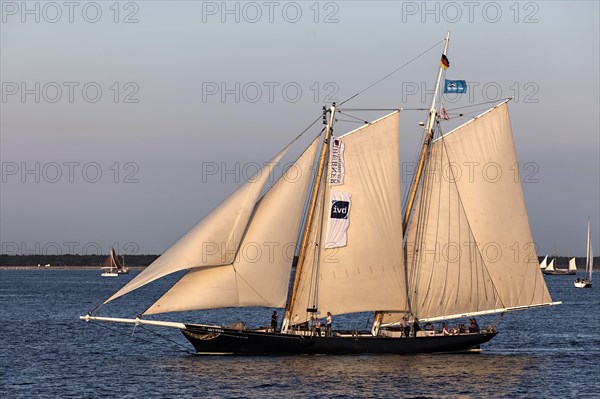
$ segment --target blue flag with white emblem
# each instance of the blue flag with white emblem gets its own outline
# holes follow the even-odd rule
[[[465,80],[447,80],[446,78],[444,85],[444,93],[451,93],[462,94],[467,92],[467,85]]]

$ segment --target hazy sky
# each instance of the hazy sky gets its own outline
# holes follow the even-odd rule
[[[442,40],[448,29],[452,30],[447,78],[468,80],[469,94],[445,99],[446,109],[516,96],[509,108],[533,237],[541,255],[551,252],[555,242],[558,254],[584,256],[587,219],[590,215],[596,253],[600,228],[599,2],[366,2],[248,2],[152,1],[42,2],[2,1],[0,38],[2,95],[0,152],[2,164],[0,239],[3,253],[60,253],[107,252],[112,244],[125,253],[160,253],[240,184],[253,165],[267,161],[320,114],[323,103],[346,99]],[[350,107],[429,107],[442,44],[346,105]],[[406,111],[401,116],[402,162],[413,162],[420,134],[417,122],[426,118],[424,112]],[[337,134],[358,127],[353,123],[337,122]],[[482,106],[466,111],[472,116],[486,108]],[[467,121],[459,117],[447,127]]]

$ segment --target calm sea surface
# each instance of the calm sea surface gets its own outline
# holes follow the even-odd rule
[[[101,302],[134,275],[102,279],[98,271],[25,270],[21,271],[0,271],[0,398],[59,397],[305,397],[338,398],[370,397],[443,398],[558,397],[600,398],[600,281],[591,289],[577,289],[572,286],[573,276],[545,276],[554,300],[564,301],[560,306],[509,314],[496,321],[500,334],[483,348],[480,354],[389,356],[346,356],[204,357],[194,355],[191,346],[177,329],[146,329],[127,326],[86,323],[77,318]],[[160,318],[182,321],[228,323],[244,319],[249,326],[266,325],[270,319],[271,309],[212,311],[194,315],[185,314],[164,316]],[[135,293],[126,301],[120,299],[98,310],[98,314],[131,317],[145,309],[165,286],[156,285],[141,293]],[[339,316],[334,319],[338,327],[365,327],[365,319],[356,320]],[[496,318],[478,319],[482,326]]]

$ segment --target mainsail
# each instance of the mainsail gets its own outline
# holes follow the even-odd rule
[[[311,176],[311,167],[314,163],[319,142],[318,137],[301,156],[259,201],[249,223],[236,256],[230,264],[211,267],[200,267],[192,269],[177,283],[144,313],[146,314],[240,306],[284,307],[289,283],[290,274],[302,212]]]
[[[420,319],[442,319],[511,308],[538,306],[551,303],[551,299],[539,267],[531,233],[517,169],[517,163],[506,102],[475,118],[451,132],[435,140],[432,144],[418,199],[406,236],[406,249],[410,313]],[[384,324],[398,323],[404,314],[385,314]]]
[[[308,308],[318,310],[317,316],[322,318],[327,311],[337,314],[383,309],[390,310],[406,310],[406,296],[402,249],[397,240],[402,234],[399,145],[399,112],[394,112],[370,124],[339,137],[344,145],[343,163],[344,171],[343,184],[329,185],[329,179],[323,178],[317,206],[317,216],[310,232],[309,248],[299,281],[297,297],[291,311],[290,324],[302,323],[310,318]],[[326,235],[328,224],[333,220],[334,206],[338,202],[332,199],[332,189],[349,194],[352,200],[348,216],[347,243],[342,247],[326,248]]]

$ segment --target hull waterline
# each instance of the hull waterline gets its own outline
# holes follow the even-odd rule
[[[567,270],[563,270],[557,269],[559,270],[543,270],[542,273],[546,275],[575,275],[576,273],[576,271]]]
[[[412,338],[375,337],[367,335],[320,337],[304,335],[273,333],[258,331],[239,330],[192,325],[186,325],[186,329],[181,330],[186,338],[191,342],[198,354],[222,355],[226,354],[245,355],[323,354],[339,355],[352,354],[409,354],[424,353],[461,352],[479,349],[479,345],[490,341],[498,332],[484,332],[471,334],[423,336]]]

